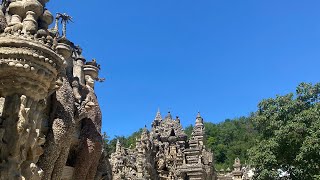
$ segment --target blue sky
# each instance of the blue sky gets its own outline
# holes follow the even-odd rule
[[[68,24],[68,37],[77,44],[81,45],[84,50],[84,54],[87,59],[96,58],[102,67],[100,76],[108,79],[103,83],[97,83],[96,90],[103,113],[103,130],[112,137],[116,135],[128,135],[146,125],[150,125],[159,107],[163,116],[170,110],[174,116],[179,115],[184,126],[194,123],[197,112],[200,111],[205,120],[216,123],[226,119],[247,115],[256,109],[258,102],[265,98],[273,97],[277,94],[284,94],[295,91],[295,87],[301,82],[318,82],[320,78],[320,1],[316,0],[305,1],[297,0],[199,0],[93,0],[89,1],[69,0],[51,0],[47,7],[53,12],[66,12],[74,17],[74,23]]]

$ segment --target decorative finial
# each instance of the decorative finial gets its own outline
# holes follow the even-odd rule
[[[197,118],[201,118],[201,115],[199,111],[198,110]]]
[[[179,116],[176,116],[176,120],[179,124],[180,123],[180,119]]]
[[[62,37],[66,38],[66,34],[67,30],[66,25],[68,24],[66,23],[73,22],[72,19],[72,17],[65,13],[57,13],[56,19],[56,21],[58,17],[58,20],[61,19],[61,22],[63,26],[62,35]]]
[[[199,111],[196,118],[196,125],[203,125],[203,117],[202,119],[201,115]]]
[[[121,150],[121,144],[119,139],[117,139],[116,148],[116,152],[120,152]]]

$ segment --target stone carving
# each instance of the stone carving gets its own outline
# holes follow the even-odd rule
[[[66,14],[57,13],[55,28],[51,29],[47,28],[53,21],[53,15],[44,7],[48,0],[13,0],[9,1],[3,0],[1,5],[0,16],[0,180],[15,179],[28,179],[32,180],[45,179],[94,179],[102,152],[101,119],[101,113],[97,98],[94,92],[94,81],[99,81],[98,74],[100,67],[95,61],[87,62],[81,55],[81,49],[66,38],[66,23],[72,19]],[[59,31],[59,22],[61,18],[63,26],[61,37]],[[99,172],[108,171],[105,166],[100,166]],[[107,162],[105,157],[100,161]]]
[[[94,92],[94,83],[98,76],[99,66],[94,59],[92,62],[88,62],[83,66],[83,70],[86,84],[82,88],[80,92],[84,104],[84,108],[80,108],[79,111],[80,116],[78,129],[80,136],[79,148],[77,152],[77,157],[75,163],[75,179],[94,179],[102,152],[102,147],[101,124],[102,120],[101,111],[99,106],[98,101]]]
[[[62,78],[62,85],[60,89],[52,96],[51,107],[51,114],[49,118],[49,131],[47,137],[47,141],[45,145],[45,155],[41,157],[39,164],[44,171],[43,179],[60,179],[66,162],[68,157],[69,151],[71,144],[71,138],[73,134],[75,129],[74,108],[74,104],[75,102],[73,92],[70,84],[65,74]]]
[[[151,180],[174,179],[180,180],[189,179],[196,179],[211,180],[216,178],[213,170],[213,155],[211,152],[207,151],[204,145],[204,129],[203,120],[199,113],[196,120],[196,124],[193,131],[191,139],[188,141],[181,125],[179,117],[174,120],[169,112],[163,120],[160,113],[158,110],[155,120],[152,122],[152,129],[150,134],[146,128],[143,131],[140,139],[137,139],[135,149],[132,150],[123,148],[119,142],[117,143],[116,152],[112,154],[110,160],[112,168],[113,179],[140,179]]]

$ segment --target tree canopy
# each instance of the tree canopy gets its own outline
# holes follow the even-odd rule
[[[206,147],[210,149],[214,153],[215,167],[217,170],[230,168],[231,170],[235,159],[235,158],[239,157],[244,163],[248,159],[247,150],[251,148],[254,144],[257,133],[254,129],[254,127],[250,117],[242,117],[234,119],[228,119],[223,122],[216,124],[210,122],[206,122],[205,125],[206,139],[205,143]],[[190,137],[193,128],[192,124],[185,129],[186,134]]]
[[[290,94],[264,100],[258,104],[258,110],[255,114],[252,119],[260,135],[258,144],[250,150],[249,156],[251,161],[256,166],[256,178],[265,180],[270,179],[279,179],[280,172],[287,172],[292,180],[309,180],[319,178],[320,174],[320,102],[320,84],[313,85],[305,83],[303,83],[298,86],[295,94]]]

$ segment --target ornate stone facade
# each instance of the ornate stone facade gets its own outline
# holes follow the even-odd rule
[[[213,164],[213,155],[211,152],[207,151],[204,145],[204,139],[205,131],[202,117],[198,114],[194,128],[192,133],[192,137],[188,140],[187,135],[185,134],[181,125],[179,117],[173,119],[170,113],[163,119],[162,118],[160,112],[158,112],[155,119],[152,124],[152,129],[150,133],[145,127],[140,138],[136,140],[136,147],[133,149],[129,149],[123,148],[119,142],[117,143],[116,152],[112,154],[110,160],[112,168],[113,179],[116,180],[122,179],[161,180],[169,179],[180,180],[210,180],[215,179]]]
[[[66,38],[66,23],[72,18],[66,14],[57,14],[55,27],[51,29],[47,28],[54,21],[53,15],[44,7],[48,0],[2,0],[0,12],[0,180],[15,179],[91,179],[100,179],[109,175],[100,172],[110,172],[106,166],[100,166],[97,173],[99,162],[104,163],[106,158],[102,156],[101,113],[94,89],[94,81],[99,80],[98,73],[100,68],[96,61],[87,62],[81,55],[82,50]],[[62,34],[59,33],[59,20],[62,20]]]

